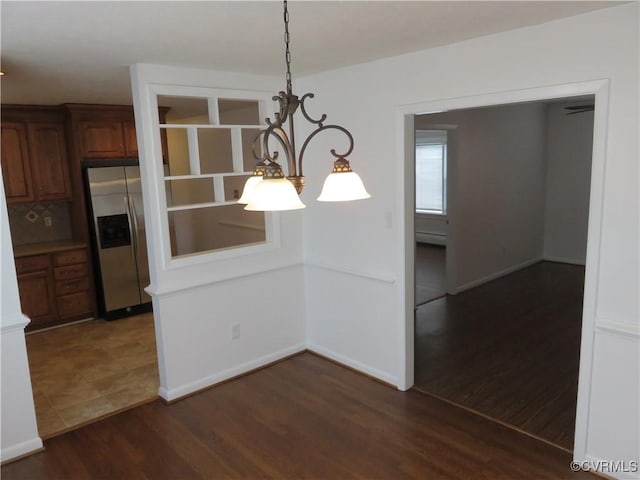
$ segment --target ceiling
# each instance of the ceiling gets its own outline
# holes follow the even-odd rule
[[[1,0],[0,4],[1,26],[0,58],[2,63],[1,103],[47,104],[74,103],[98,103],[131,104],[128,65],[141,62],[284,76],[282,6],[279,1],[182,1],[38,2]],[[293,76],[303,75],[461,41],[476,37],[541,23],[598,9],[615,6],[626,2],[588,1],[293,1],[289,3]]]

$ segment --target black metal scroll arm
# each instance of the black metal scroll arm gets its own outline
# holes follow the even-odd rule
[[[270,143],[271,136],[275,137],[284,150],[289,170],[295,176],[296,169],[294,149],[282,126],[287,120],[290,115],[290,98],[285,92],[281,91],[278,96],[274,96],[273,100],[279,102],[279,112],[275,112],[275,120],[273,121],[269,118],[264,119],[268,126],[264,129],[259,131],[258,135],[254,139],[252,145],[253,156],[260,162],[267,164],[277,164],[278,152],[274,150],[271,154]],[[261,155],[257,148],[262,140],[263,151]]]
[[[299,165],[300,175],[302,175],[302,163],[304,158],[304,154],[309,143],[317,134],[323,131],[332,129],[341,131],[346,135],[349,141],[349,147],[345,153],[336,153],[336,149],[331,149],[330,152],[337,160],[344,159],[353,152],[354,145],[354,141],[352,136],[348,130],[341,126],[337,125],[321,125],[309,135],[305,141],[301,149],[299,159]]]
[[[327,114],[322,114],[319,119],[314,119],[308,114],[304,103],[307,98],[314,98],[314,93],[307,93],[300,98],[300,105],[301,111],[305,119],[309,122],[319,126],[306,139],[301,149],[298,163],[299,169],[299,175],[302,176],[302,165],[306,149],[312,139],[319,133],[326,130],[338,130],[342,132],[346,135],[349,142],[349,146],[346,152],[341,154],[337,153],[335,149],[331,149],[330,152],[337,160],[343,159],[353,152],[354,145],[354,141],[350,132],[342,126],[336,125],[324,125],[323,122],[327,119]]]

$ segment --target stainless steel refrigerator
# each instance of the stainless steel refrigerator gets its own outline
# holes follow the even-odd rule
[[[107,167],[86,167],[85,178],[87,192],[90,198],[89,214],[92,232],[92,245],[94,253],[94,266],[97,273],[97,295],[100,314],[108,320],[151,310],[151,297],[143,290],[149,283],[148,257],[146,245],[144,216],[139,166],[109,166]]]

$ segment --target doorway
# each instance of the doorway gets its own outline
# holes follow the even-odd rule
[[[413,342],[417,335],[414,329],[413,306],[415,301],[411,292],[413,283],[415,246],[413,242],[415,229],[413,214],[415,206],[413,200],[413,153],[408,149],[413,147],[414,123],[413,114],[428,112],[502,105],[526,102],[545,101],[568,97],[576,97],[595,94],[595,106],[592,165],[590,180],[589,225],[584,286],[584,298],[581,330],[578,350],[580,351],[579,373],[574,442],[573,448],[576,458],[584,454],[586,437],[586,423],[592,351],[591,340],[593,336],[594,318],[594,301],[596,288],[593,269],[597,266],[599,237],[593,233],[598,231],[601,218],[601,201],[597,194],[602,185],[604,160],[604,141],[605,134],[603,118],[606,118],[606,94],[608,87],[607,82],[586,82],[586,83],[502,93],[476,97],[471,97],[427,103],[405,107],[400,113],[399,123],[404,134],[404,142],[401,148],[406,162],[404,168],[405,189],[410,193],[404,197],[406,230],[404,239],[406,284],[408,288],[406,298],[409,304],[405,304],[406,320],[406,364],[407,384],[412,385],[414,369]],[[469,290],[479,285],[474,285],[472,278],[459,278],[458,291]],[[499,278],[511,272],[500,272]],[[458,255],[458,265],[463,261]]]
[[[416,318],[416,389],[434,395],[570,450],[573,444],[577,388],[579,348],[593,132],[593,97],[587,97],[460,110],[416,117],[416,125],[444,120],[458,124],[460,157],[449,163],[458,173],[457,177],[464,194],[453,200],[458,213],[456,229],[463,232],[450,247],[455,247],[462,262],[457,265],[463,283],[456,286],[456,296],[420,304],[421,289],[418,281],[426,276],[425,270],[437,273],[437,265],[426,265],[420,261],[424,246],[416,245],[416,287],[418,299]],[[416,236],[419,240],[419,215],[423,188],[439,191],[425,174],[421,156],[424,130],[416,130]],[[446,175],[432,169],[431,176],[446,179]]]

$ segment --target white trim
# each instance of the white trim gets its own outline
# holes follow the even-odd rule
[[[399,288],[406,291],[399,293],[401,304],[398,312],[404,316],[402,343],[403,362],[400,366],[401,375],[406,376],[406,383],[410,386],[413,382],[414,354],[413,349],[414,329],[413,296],[407,292],[414,283],[413,258],[414,223],[414,206],[406,199],[415,193],[414,179],[410,169],[414,161],[411,145],[407,144],[408,128],[413,129],[413,116],[420,113],[509,104],[588,95],[595,95],[594,126],[587,251],[586,259],[583,312],[574,451],[576,458],[584,458],[587,450],[593,362],[595,320],[597,304],[603,209],[609,98],[609,79],[593,80],[452,98],[439,99],[398,106],[396,110],[396,133],[397,157],[405,160],[396,163],[398,217],[402,222],[396,248],[405,255],[399,262]]]
[[[266,125],[241,124],[214,124],[216,125],[208,124],[176,124],[172,123],[170,124],[159,124],[159,128],[167,130],[176,129],[218,129],[227,130],[250,129],[263,129]],[[256,100],[257,103],[260,100]]]
[[[306,350],[305,344],[298,344],[244,363],[209,376],[190,382],[179,387],[170,389],[160,388],[158,392],[161,397],[167,401],[173,401],[188,395],[210,387],[216,384],[249,372],[292,355]]]
[[[415,252],[416,248],[415,233],[415,121],[414,112],[405,112],[398,111],[396,124],[397,148],[396,158],[405,160],[395,163],[399,171],[396,175],[396,186],[397,204],[401,210],[396,216],[398,220],[398,226],[396,236],[398,243],[398,252],[405,253],[397,255],[398,287],[397,314],[399,325],[397,366],[399,379],[398,388],[402,390],[408,390],[414,383],[415,310],[416,296],[415,273]]]
[[[25,314],[19,314],[7,321],[3,317],[3,323],[0,327],[0,332],[3,334],[11,332],[18,330],[23,330],[29,324],[31,320]]]
[[[326,262],[312,261],[305,261],[303,265],[311,267],[349,275],[370,280],[392,284],[396,283],[396,280],[394,276],[390,274],[381,274],[373,272],[353,270],[328,264]]]
[[[234,205],[238,204],[237,200],[223,201],[221,199],[211,202],[207,202],[194,204],[178,205],[165,208],[167,212],[190,210],[200,209],[204,208]],[[195,254],[200,255],[206,254],[204,252],[195,252]],[[214,177],[214,182],[221,179],[218,177]],[[240,248],[238,245],[232,248]]]
[[[583,259],[576,259],[565,257],[560,257],[545,255],[543,255],[542,260],[545,261],[575,265],[581,266],[585,266],[586,261]]]
[[[486,276],[459,286],[456,289],[456,293],[459,293],[492,281],[512,273],[523,269],[540,262],[542,259],[540,256],[535,258],[531,259]]]
[[[251,170],[247,172],[237,172],[217,173],[209,174],[187,175],[182,175],[168,176],[164,177],[164,181],[175,180],[185,180],[207,178],[225,177],[244,176],[250,176],[254,174]]]
[[[587,454],[592,379],[593,373],[593,357],[595,341],[595,324],[599,286],[598,284],[600,263],[601,240],[603,227],[602,217],[603,213],[605,172],[609,101],[609,80],[601,80],[591,83],[591,93],[595,93],[594,104],[593,146],[592,153],[591,177],[586,256],[582,327],[575,429],[574,444],[574,453],[579,457]]]
[[[626,337],[638,340],[640,339],[640,325],[635,325],[618,322],[596,319],[595,324],[595,328],[596,332],[609,334]]]
[[[6,448],[2,448],[0,455],[0,461],[3,462],[40,450],[43,448],[43,443],[41,437],[34,437],[34,438]]]
[[[316,344],[306,344],[309,351],[328,358],[334,361],[381,380],[392,385],[394,385],[399,389],[404,390],[400,385],[397,378],[390,374],[376,369],[357,361]]]

